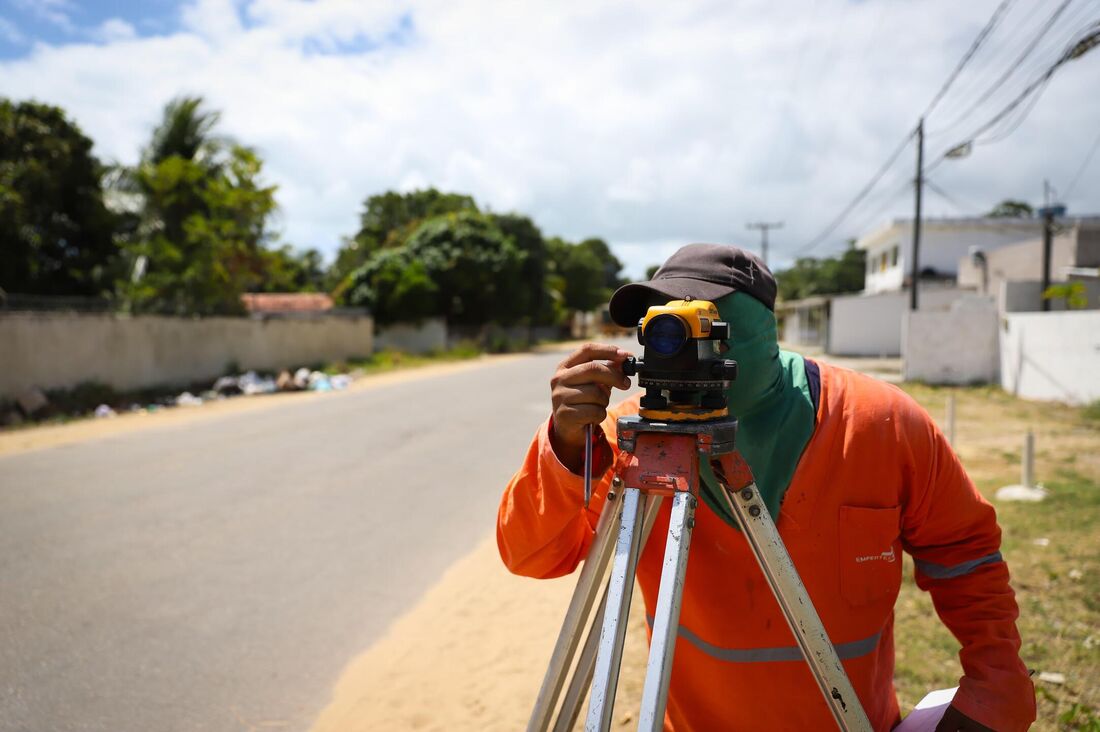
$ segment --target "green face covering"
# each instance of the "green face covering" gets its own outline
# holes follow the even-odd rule
[[[815,415],[803,358],[797,354],[779,350],[775,314],[759,301],[744,293],[733,293],[715,302],[723,321],[730,323],[730,348],[723,356],[738,361],[738,376],[727,393],[730,413],[739,420],[736,442],[737,448],[752,470],[766,506],[774,520],[778,520],[779,507],[802,453],[814,430]],[[734,527],[739,526],[719,496],[715,478],[709,464],[703,463],[700,473],[702,478],[701,497],[713,511]]]

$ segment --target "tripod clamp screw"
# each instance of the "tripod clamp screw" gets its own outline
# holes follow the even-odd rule
[[[743,500],[748,501],[753,498],[753,492],[750,487],[746,487],[741,490],[741,496]]]

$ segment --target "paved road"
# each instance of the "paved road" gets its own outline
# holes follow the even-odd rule
[[[0,459],[0,729],[33,732],[155,730],[305,730],[323,707],[345,663],[368,646],[444,572],[492,529],[498,496],[548,407],[547,380],[562,353],[499,361],[476,369],[195,421]]]

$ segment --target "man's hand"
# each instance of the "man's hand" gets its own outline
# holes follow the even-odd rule
[[[934,732],[996,732],[988,727],[971,719],[959,711],[953,706],[949,706],[941,719]]]
[[[559,366],[551,381],[553,427],[551,443],[561,463],[575,473],[580,473],[583,468],[583,457],[585,441],[585,426],[589,424],[597,425],[605,419],[612,388],[629,389],[632,382],[622,373],[622,363],[630,353],[611,345],[589,343],[569,355]]]

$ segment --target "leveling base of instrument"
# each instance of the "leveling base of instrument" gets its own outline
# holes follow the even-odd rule
[[[527,728],[531,732],[547,730],[562,732],[573,729],[588,689],[589,704],[584,729],[593,732],[610,729],[637,561],[664,498],[671,497],[672,505],[637,729],[658,731],[663,727],[686,569],[698,497],[700,456],[707,458],[718,480],[720,496],[737,519],[839,729],[871,732],[870,724],[762,500],[748,465],[735,449],[736,421],[731,419],[669,424],[630,416],[617,420],[619,455],[609,493]],[[580,640],[587,624],[589,630],[582,648]],[[597,606],[595,600],[602,586],[604,592]]]

